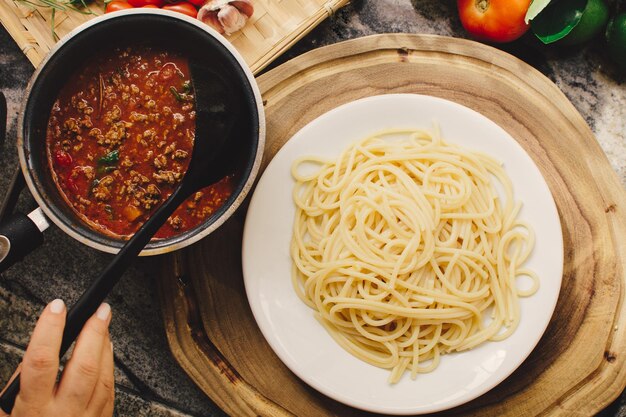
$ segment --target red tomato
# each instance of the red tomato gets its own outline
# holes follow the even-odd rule
[[[179,2],[181,3],[167,4],[161,8],[165,10],[169,10],[181,13],[189,16],[195,18],[197,17],[197,10],[193,4],[189,2]]]
[[[66,181],[66,186],[68,189],[69,190],[75,193],[78,193],[79,191],[78,185],[77,185],[75,180],[71,177],[71,172],[70,175],[67,176]]]
[[[159,7],[153,4],[149,4],[141,7],[144,8],[150,8],[159,9]]]
[[[164,3],[164,0],[128,0],[128,3],[132,5],[134,7],[142,7],[150,5],[153,5],[160,8]]]
[[[55,152],[54,159],[56,164],[61,167],[69,167],[72,163],[72,159],[71,155],[66,152],[62,150],[58,150]]]
[[[125,1],[115,0],[108,3],[105,10],[105,13],[115,12],[116,11],[133,8],[134,7]]]
[[[206,1],[207,0],[189,0],[189,2],[198,8],[202,6],[203,6]]]
[[[457,0],[457,5],[461,21],[467,32],[477,39],[495,42],[510,42],[520,37],[528,30],[529,26],[524,21],[524,17],[532,0]]]

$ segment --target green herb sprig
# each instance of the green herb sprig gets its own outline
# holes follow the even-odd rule
[[[41,8],[46,8],[51,10],[50,28],[52,37],[55,41],[60,39],[55,30],[55,17],[57,11],[64,11],[62,12],[72,11],[87,15],[97,15],[93,11],[88,8],[88,3],[90,3],[94,0],[17,0],[17,1],[34,9]]]
[[[116,164],[119,160],[119,149],[116,149],[106,154],[98,159],[98,164],[103,165],[112,165]]]
[[[174,86],[170,86],[170,91],[178,102],[186,102],[193,101],[193,95],[191,95],[191,91],[192,91],[190,83],[188,81],[182,84],[182,92],[179,92]]]

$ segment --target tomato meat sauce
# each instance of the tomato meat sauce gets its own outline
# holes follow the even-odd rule
[[[60,192],[75,212],[95,230],[117,238],[128,238],[145,222],[156,208],[169,197],[187,170],[193,149],[195,121],[194,98],[187,60],[179,55],[150,45],[136,45],[130,47],[113,49],[91,60],[79,71],[74,74],[63,88],[52,108],[47,129],[47,154],[53,178]],[[194,194],[178,208],[156,234],[154,238],[169,238],[195,227],[217,210],[232,194],[234,181],[231,175]]]

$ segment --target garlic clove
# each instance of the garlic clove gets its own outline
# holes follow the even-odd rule
[[[215,29],[222,34],[231,34],[241,29],[246,24],[247,20],[253,13],[254,9],[251,0],[208,0],[199,10],[197,18]]]
[[[201,21],[217,31],[221,34],[224,34],[224,29],[218,18],[216,11],[212,11],[203,7],[198,11],[197,19]]]
[[[247,16],[248,18],[252,16],[254,9],[252,2],[249,0],[233,0],[229,3],[237,8],[240,12]]]
[[[207,8],[209,10],[217,12],[218,11],[224,6],[230,3],[232,1],[230,0],[208,0],[204,3],[203,7]]]
[[[252,15],[254,8],[251,0],[207,0],[203,6],[213,11],[218,11],[225,6],[230,4],[230,5],[234,6],[249,17]]]
[[[235,7],[230,5],[226,5],[218,12],[217,16],[219,21],[222,25],[226,34],[231,34],[241,29],[245,24],[247,20],[247,16],[243,14]]]

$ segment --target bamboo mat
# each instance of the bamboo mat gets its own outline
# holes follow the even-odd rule
[[[254,0],[254,13],[243,29],[233,34],[228,38],[243,56],[253,72],[257,73],[289,48],[321,22],[346,4],[349,0]],[[0,20],[35,68],[59,39],[79,25],[103,13],[104,7],[102,0],[93,1],[82,13],[74,10],[56,11],[54,17],[50,9],[35,7],[16,0],[0,0]],[[51,27],[54,22],[54,33]]]

